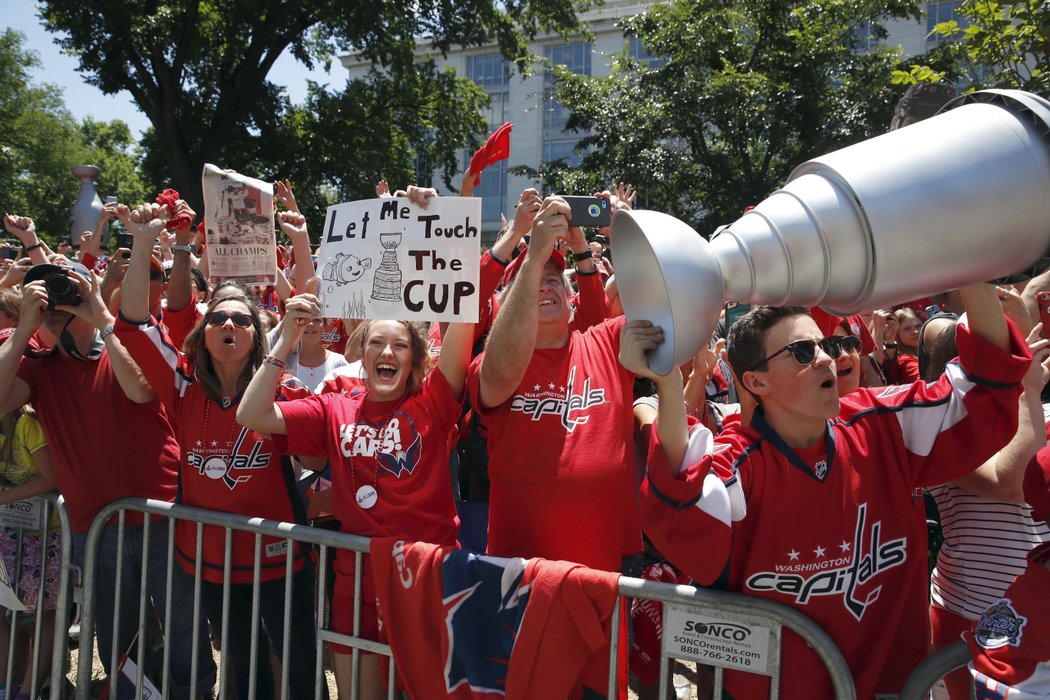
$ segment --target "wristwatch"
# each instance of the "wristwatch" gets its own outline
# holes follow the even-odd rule
[[[173,252],[177,252],[181,251],[186,252],[191,254],[195,254],[196,250],[194,246],[190,244],[178,244],[172,246]]]
[[[113,324],[109,324],[99,331],[100,340],[104,341],[108,336],[113,335],[115,329]]]

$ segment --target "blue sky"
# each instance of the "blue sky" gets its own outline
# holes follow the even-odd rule
[[[67,108],[79,119],[89,116],[99,120],[123,119],[129,125],[136,138],[149,126],[149,121],[136,107],[127,92],[106,96],[96,88],[87,84],[76,70],[77,63],[74,58],[64,55],[54,41],[54,37],[42,27],[36,11],[36,3],[31,0],[4,0],[3,27],[13,28],[26,36],[25,46],[37,53],[42,65],[33,72],[33,81],[52,83],[62,88]],[[276,63],[269,76],[273,82],[285,86],[291,99],[296,103],[305,99],[307,79],[324,84],[340,86],[346,81],[346,71],[334,60],[330,74],[326,74],[320,67],[310,72],[286,53]]]

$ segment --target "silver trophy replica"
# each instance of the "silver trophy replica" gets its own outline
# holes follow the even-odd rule
[[[93,231],[101,215],[103,208],[103,204],[96,191],[93,180],[100,174],[100,168],[93,165],[78,165],[71,168],[72,174],[81,181],[78,197],[71,211],[72,220],[70,233],[73,246],[80,246],[82,232]],[[103,245],[108,241],[102,240]]]
[[[648,354],[650,367],[661,374],[686,361],[710,338],[725,301],[760,304],[822,306],[839,315],[885,306],[1007,275],[1032,266],[1050,247],[1050,102],[1021,90],[989,90],[962,96],[948,103],[936,116],[803,163],[793,171],[786,185],[707,241],[687,225],[671,216],[651,211],[620,212],[613,220],[619,290],[627,319],[648,319],[663,327],[666,341]]]
[[[375,270],[371,298],[375,300],[398,302],[402,301],[402,274],[398,262],[396,250],[402,240],[402,232],[388,232],[380,234],[380,241],[383,251],[380,266]]]

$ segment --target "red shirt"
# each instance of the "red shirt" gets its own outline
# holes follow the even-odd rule
[[[535,350],[519,387],[505,403],[492,409],[481,409],[479,375],[483,354],[472,363],[467,382],[472,407],[482,415],[488,430],[490,501],[488,552],[501,556],[539,557],[566,560],[609,571],[619,570],[622,556],[639,550],[641,546],[635,496],[636,492],[633,450],[632,375],[618,363],[619,333],[625,319],[618,316],[584,332],[571,332],[566,348]]]
[[[345,532],[366,536],[394,536],[445,545],[455,545],[458,525],[452,494],[446,437],[459,415],[460,405],[440,370],[430,372],[420,391],[411,395],[390,415],[397,402],[365,401],[365,395],[344,396],[338,393],[327,393],[281,404],[288,435],[273,435],[276,449],[303,455],[327,455],[332,468],[335,514]],[[367,485],[377,492],[375,505],[367,510],[357,504],[357,491]],[[381,435],[377,429],[385,424],[386,428]]]
[[[276,455],[270,440],[236,423],[236,401],[225,408],[208,396],[190,368],[187,357],[177,352],[166,335],[152,322],[138,326],[121,319],[115,324],[117,334],[172,417],[182,449],[179,502],[187,505],[286,522],[305,522],[304,513],[296,513],[292,499],[297,497],[291,465]],[[204,526],[201,576],[208,581],[222,584],[224,576],[225,531],[220,527]],[[233,531],[231,570],[233,583],[252,582],[255,551],[255,534]],[[285,576],[287,542],[282,539],[263,536],[260,556],[261,580],[271,580]],[[191,574],[195,571],[196,548],[196,527],[192,522],[179,520],[176,529],[176,551],[180,564]],[[278,399],[299,398],[310,394],[295,377],[286,376],[279,387]],[[303,552],[297,552],[296,570],[302,566]]]
[[[17,375],[30,386],[32,403],[45,430],[53,457],[57,487],[64,497],[73,532],[86,533],[98,512],[104,505],[120,498],[137,497],[173,502],[176,494],[179,449],[161,404],[156,400],[140,405],[127,399],[112,370],[107,351],[96,361],[79,361],[57,351],[47,357],[22,359]],[[127,523],[142,522],[140,515],[128,513]]]
[[[346,330],[343,319],[333,319],[327,323],[322,333],[322,346],[328,351],[342,355],[344,355],[349,335]]]

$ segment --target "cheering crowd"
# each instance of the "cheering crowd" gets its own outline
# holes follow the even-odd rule
[[[729,308],[711,341],[686,365],[662,376],[649,369],[645,353],[664,341],[663,328],[623,317],[615,280],[615,236],[590,242],[563,199],[526,188],[494,245],[481,253],[479,322],[424,325],[395,319],[323,319],[308,228],[287,182],[276,182],[277,222],[290,243],[274,287],[208,283],[206,248],[192,225],[198,215],[171,190],[137,207],[107,203],[98,227],[74,250],[52,253],[37,236],[31,218],[4,214],[4,226],[21,247],[0,278],[0,458],[10,502],[57,489],[63,494],[73,529],[74,561],[83,567],[87,529],[103,505],[130,495],[287,522],[317,524],[372,538],[427,543],[449,553],[462,545],[493,555],[571,561],[598,571],[650,576],[666,563],[678,581],[766,598],[795,606],[827,631],[849,664],[860,699],[895,694],[929,650],[967,639],[972,666],[947,678],[949,698],[966,698],[975,684],[987,697],[1046,698],[1049,681],[1050,454],[1044,398],[1050,341],[1043,339],[1038,294],[1050,291],[1050,271],[1013,285],[980,284],[846,318],[803,307]],[[309,547],[279,539],[234,532],[228,557],[224,530],[159,521],[147,531],[130,517],[121,542],[115,522],[104,528],[98,551],[97,641],[104,665],[136,637],[139,575],[122,576],[120,629],[112,629],[116,570],[164,560],[173,526],[176,564],[170,584],[164,567],[146,566],[149,597],[160,612],[170,595],[175,615],[165,622],[173,696],[210,696],[217,677],[207,630],[251,628],[256,594],[263,632],[254,653],[247,633],[224,641],[238,697],[275,697],[283,665],[295,699],[314,694],[317,563]],[[402,684],[417,697],[417,670],[385,634],[399,612],[382,605],[385,578],[367,559],[357,582],[353,554],[338,552],[330,591],[331,630],[393,644]],[[54,616],[57,569],[40,570],[41,549],[57,550],[57,522],[24,537],[18,562],[13,533],[3,531],[0,550],[20,597]],[[803,639],[785,630],[780,691],[787,698],[832,698],[830,678]],[[559,689],[563,697],[606,697],[608,636]],[[377,655],[365,653],[360,664],[360,697],[385,697],[385,672]],[[768,697],[767,677],[727,672],[727,691],[735,698]],[[329,646],[339,697],[350,697],[351,649]],[[101,245],[106,224],[117,217],[135,242],[110,254]],[[615,216],[634,204],[634,189],[620,183],[601,193]],[[411,186],[397,194],[425,209],[438,193]],[[35,697],[29,677],[13,674],[10,697]],[[630,659],[639,680],[653,680],[641,652]],[[197,566],[202,579],[200,618],[191,614]],[[0,666],[6,674],[8,630],[0,629]],[[482,512],[481,546],[465,531]],[[929,537],[929,521],[938,522],[944,545]],[[361,590],[360,620],[354,620],[355,587]]]

